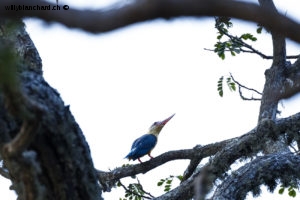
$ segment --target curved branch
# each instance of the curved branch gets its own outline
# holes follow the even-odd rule
[[[120,179],[126,177],[133,176],[141,173],[145,173],[165,163],[173,160],[182,159],[191,159],[191,160],[200,158],[204,158],[215,154],[233,139],[207,145],[204,146],[198,145],[191,149],[172,151],[167,152],[150,160],[140,164],[133,165],[117,168],[109,172],[99,171],[101,170],[96,170],[98,175],[99,181],[102,186],[104,191],[110,191],[111,187]],[[190,174],[186,175],[186,180],[190,175]]]
[[[237,84],[239,88],[239,92],[240,96],[243,100],[256,100],[260,101],[262,99],[258,98],[253,98],[255,97],[249,98],[245,97],[242,93],[241,87],[242,88],[243,88],[247,90],[252,91],[260,95],[261,95],[263,94],[255,89],[251,88],[249,88],[241,84],[237,81],[235,80],[231,73],[230,72],[230,76],[233,82]]]
[[[94,33],[106,32],[139,22],[160,18],[169,19],[174,17],[189,16],[195,17],[210,16],[225,16],[237,18],[258,23],[270,29],[294,40],[300,42],[300,24],[293,20],[288,18],[284,15],[272,12],[269,8],[262,8],[255,4],[229,0],[170,0],[138,0],[120,7],[115,6],[114,8],[98,10],[79,10],[75,9],[63,10],[63,9],[54,11],[50,10],[19,10],[18,12],[6,9],[8,5],[47,6],[52,8],[58,5],[46,2],[35,0],[25,2],[21,0],[2,0],[0,4],[0,16],[13,18],[20,17],[36,17],[49,22],[59,22],[71,28],[79,28]]]
[[[250,163],[245,165],[234,172],[218,186],[216,190],[212,199],[224,200],[227,199],[245,199],[247,193],[251,191],[255,197],[261,193],[259,187],[263,184],[267,186],[270,191],[274,191],[274,190],[279,183],[278,180],[285,186],[288,186],[290,183],[300,179],[300,159],[299,155],[295,155],[291,153],[281,153],[277,154],[271,154],[257,158]]]

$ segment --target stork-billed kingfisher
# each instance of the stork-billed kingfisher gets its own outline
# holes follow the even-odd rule
[[[128,158],[130,160],[134,160],[138,159],[139,162],[142,163],[140,159],[140,157],[142,157],[147,154],[151,158],[153,158],[150,153],[151,153],[152,149],[156,146],[157,142],[157,139],[159,134],[162,129],[166,124],[175,114],[173,114],[173,115],[162,121],[154,122],[149,129],[148,133],[138,138],[134,141],[132,145],[131,150],[127,156],[124,158]]]

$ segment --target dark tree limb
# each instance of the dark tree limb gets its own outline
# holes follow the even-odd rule
[[[162,165],[167,162],[174,160],[183,159],[195,159],[203,157],[204,158],[215,154],[219,150],[223,148],[230,140],[226,140],[221,142],[211,144],[203,146],[198,145],[192,149],[172,151],[167,152],[150,160],[143,163],[134,165],[117,168],[113,170],[108,172],[97,170],[99,181],[101,184],[104,191],[109,191],[114,186],[116,182],[122,178],[136,175],[141,173],[145,173],[157,167]],[[185,176],[186,180],[190,176],[190,172]]]
[[[116,6],[110,9],[96,10],[78,10],[70,8],[69,10],[52,11],[42,10],[32,11],[20,10],[19,12],[6,10],[4,6],[13,5],[21,5],[34,6],[38,5],[43,6],[48,6],[52,7],[57,5],[47,2],[35,0],[25,2],[20,0],[2,0],[0,4],[0,16],[13,18],[20,17],[36,17],[44,20],[48,22],[59,22],[71,28],[79,28],[94,33],[106,32],[127,26],[138,22],[142,22],[159,18],[169,19],[171,18],[185,16],[199,17],[206,16],[227,16],[254,22],[258,23],[293,40],[300,42],[300,25],[294,21],[281,14],[275,13],[268,8],[262,8],[255,4],[229,0],[225,1],[215,0],[144,0],[134,1],[124,6]]]
[[[232,175],[225,179],[217,188],[212,199],[224,200],[233,199],[245,199],[248,192],[252,192],[253,196],[258,196],[260,193],[260,186],[265,184],[272,193],[278,184],[280,183],[284,186],[290,186],[291,183],[297,183],[300,178],[300,156],[292,153],[278,153],[276,154],[271,154],[257,158],[250,163],[248,163],[232,173]]]

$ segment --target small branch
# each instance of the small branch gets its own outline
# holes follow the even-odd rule
[[[261,52],[255,49],[250,45],[245,42],[239,38],[231,35],[227,32],[222,32],[222,34],[223,34],[230,38],[230,40],[241,45],[241,46],[246,48],[251,50],[249,51],[248,49],[248,51],[241,48],[240,50],[246,52],[254,53],[260,56],[264,59],[271,59],[270,56],[267,56]]]
[[[286,57],[288,59],[298,59],[300,56],[300,55],[291,55]],[[255,52],[243,49],[242,47],[240,50],[241,52],[250,53],[257,53]],[[267,59],[273,59],[273,56],[270,56],[264,55],[264,57],[262,58]],[[215,52],[214,51],[213,49],[212,49],[204,48],[204,50],[209,51]],[[226,52],[230,52],[229,50],[225,50]]]
[[[243,93],[242,95],[242,91],[241,89],[243,88],[247,90],[252,91],[260,95],[262,95],[262,93],[252,88],[249,88],[241,84],[237,81],[235,80],[231,73],[230,72],[230,76],[233,82],[234,82],[238,85],[239,89],[239,93],[241,98],[244,100],[255,100],[259,101],[262,99],[258,98],[253,98],[255,97],[248,98],[244,97]]]

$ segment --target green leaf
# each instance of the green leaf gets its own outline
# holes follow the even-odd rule
[[[296,197],[296,192],[293,188],[293,190],[290,190],[288,193],[288,195],[292,197]]]
[[[221,89],[219,92],[219,96],[223,97],[223,91]]]
[[[280,193],[278,194],[283,194],[285,189],[286,188],[281,187],[283,188],[280,188],[278,192]]]
[[[226,54],[222,53],[218,55],[220,56],[219,57],[223,60],[225,59],[225,55]]]
[[[120,181],[117,182],[117,187],[120,187],[121,185]]]
[[[249,33],[244,33],[246,34],[243,34],[239,37],[242,39],[247,40],[248,39],[252,41],[256,41],[257,39],[257,38],[253,36],[253,35]]]
[[[236,86],[234,82],[232,82],[229,84],[231,89],[234,91],[236,91]]]
[[[166,185],[164,191],[166,192],[170,191],[171,187],[170,185]]]
[[[157,186],[161,186],[164,182],[165,181],[161,181],[157,183]]]
[[[259,26],[256,31],[258,34],[261,34],[263,27],[261,26]]]
[[[175,176],[181,181],[183,180],[183,176],[181,175],[177,175],[179,176]]]
[[[221,76],[218,81],[217,84],[217,91],[218,91],[220,96],[223,97],[223,80],[224,76]]]

